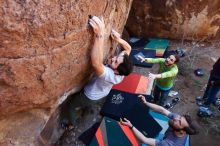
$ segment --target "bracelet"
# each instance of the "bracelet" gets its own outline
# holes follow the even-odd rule
[[[129,128],[132,129],[133,129],[134,126],[133,125]]]

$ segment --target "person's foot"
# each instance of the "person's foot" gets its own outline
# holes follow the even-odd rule
[[[196,96],[198,97],[195,97],[196,100],[196,104],[199,106],[207,106],[206,101],[204,101],[204,98],[200,96]]]
[[[169,103],[165,103],[167,104],[163,105],[164,108],[169,109],[173,107],[173,105]]]
[[[195,99],[198,101],[200,101],[204,99],[200,96],[196,96]]]
[[[203,102],[207,101],[208,98],[200,96],[196,96],[196,101],[205,101]]]
[[[202,103],[203,104],[201,105],[209,108],[210,107],[210,103],[206,103],[208,102],[206,101]]]
[[[202,106],[200,106],[198,111],[197,114],[199,117],[210,117],[214,114],[213,113],[210,108]]]
[[[203,97],[202,100],[207,101],[209,99],[207,97]]]
[[[177,97],[173,99],[172,100],[172,104],[176,104],[179,100],[180,102],[180,99],[181,98]]]
[[[196,96],[195,99],[198,101],[206,101],[208,98],[200,96]]]
[[[214,105],[216,106],[220,106],[220,100],[219,99],[215,101]]]
[[[201,101],[198,101],[195,103],[199,106],[203,106],[204,104],[205,103]]]

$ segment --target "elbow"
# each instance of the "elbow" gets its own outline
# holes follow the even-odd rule
[[[128,43],[124,41],[125,42],[124,45],[124,49],[128,51],[131,51],[132,48],[131,47]]]
[[[129,56],[131,52],[131,48],[132,49],[130,45],[128,45],[126,51],[127,55]]]
[[[96,61],[94,61],[91,63],[94,68],[96,68],[100,66],[100,63]]]
[[[132,49],[130,45],[128,45],[128,51],[132,51],[130,50]]]
[[[163,107],[161,107],[162,109],[161,110],[161,114],[166,115],[167,117],[168,113],[168,110]]]
[[[159,106],[158,104],[158,107],[156,111],[157,112],[163,114],[164,114],[166,110],[163,106]]]
[[[101,68],[103,64],[101,62],[97,61],[92,61],[92,67],[96,70],[100,68],[100,66]]]

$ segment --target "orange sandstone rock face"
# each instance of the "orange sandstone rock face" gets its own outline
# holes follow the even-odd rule
[[[151,36],[156,37],[161,37],[175,39],[182,39],[182,38],[190,40],[216,39],[220,39],[220,33],[219,29],[220,21],[220,14],[219,10],[220,6],[220,1],[216,0],[137,0],[133,2],[130,14],[128,18],[126,27],[128,32],[132,35],[142,36],[147,37]]]
[[[105,57],[109,53],[111,44],[109,40],[109,35],[112,28],[116,29],[117,31],[122,32],[130,10],[132,0],[102,0],[98,0],[52,1],[14,1],[0,0],[1,7],[0,14],[0,90],[0,117],[16,112],[33,108],[50,108],[58,103],[60,97],[71,90],[75,92],[81,88],[88,77],[92,72],[92,68],[90,62],[90,52],[93,42],[93,33],[91,29],[88,25],[88,15],[92,15],[103,16],[105,21],[107,30],[105,34]]]

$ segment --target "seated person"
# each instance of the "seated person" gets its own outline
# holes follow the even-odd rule
[[[187,140],[187,136],[188,134],[191,135],[198,134],[198,125],[193,121],[189,115],[184,115],[182,116],[178,114],[174,113],[172,113],[166,109],[161,106],[151,103],[150,103],[146,101],[144,96],[140,95],[139,96],[144,104],[154,111],[162,114],[166,116],[170,119],[168,125],[169,123],[169,127],[165,133],[164,139],[160,141],[152,138],[148,138],[143,135],[140,131],[136,129],[128,119],[124,118],[124,120],[120,119],[122,120],[120,121],[122,124],[127,126],[131,128],[137,138],[142,142],[151,146],[185,146],[186,140]]]

